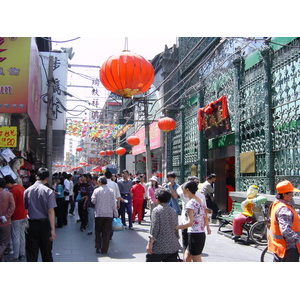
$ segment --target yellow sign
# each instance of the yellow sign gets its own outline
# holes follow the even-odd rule
[[[0,147],[17,147],[17,127],[13,126],[0,126]]]

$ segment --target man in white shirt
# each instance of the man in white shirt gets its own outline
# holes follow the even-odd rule
[[[104,174],[107,180],[107,186],[113,190],[114,194],[117,204],[117,209],[121,208],[120,207],[121,196],[118,184],[115,182],[111,180],[112,176],[112,173],[110,171],[106,171],[105,174]]]
[[[112,176],[112,173],[110,171],[106,171],[105,174],[104,174],[107,180],[107,186],[111,189],[113,190],[116,203],[116,206],[118,210],[120,207],[121,196],[118,184],[115,182],[111,180]],[[110,241],[112,238],[113,234],[113,230],[111,230],[110,237]]]

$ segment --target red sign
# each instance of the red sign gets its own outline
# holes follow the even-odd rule
[[[158,122],[155,122],[150,125],[150,129],[149,133],[150,137],[150,149],[156,149],[160,147],[161,147],[161,131],[158,127]],[[132,154],[135,155],[142,153],[146,151],[145,140],[145,128],[140,129],[138,132],[134,135],[140,138],[140,144],[136,146],[132,147]]]

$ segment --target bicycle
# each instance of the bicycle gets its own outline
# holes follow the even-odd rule
[[[262,252],[260,258],[260,262],[272,262],[273,260],[273,253],[268,251],[268,246],[266,246]]]

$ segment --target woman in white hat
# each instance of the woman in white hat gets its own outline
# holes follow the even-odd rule
[[[151,219],[152,212],[154,208],[158,205],[157,200],[155,197],[155,190],[160,187],[162,187],[158,185],[158,180],[156,176],[152,176],[149,181],[150,181],[150,187],[148,189],[148,199],[150,199],[150,217]]]

